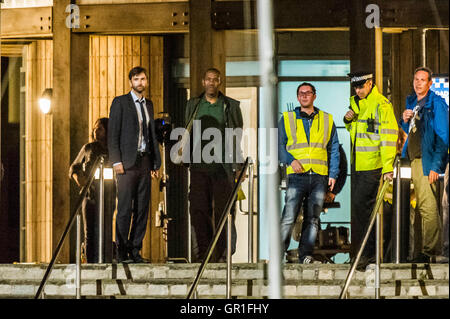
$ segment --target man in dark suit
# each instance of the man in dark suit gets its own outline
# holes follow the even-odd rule
[[[161,162],[158,144],[156,140],[155,127],[153,115],[153,104],[149,99],[145,99],[143,94],[148,85],[147,71],[141,67],[135,67],[129,73],[129,78],[131,90],[128,94],[120,96],[114,98],[110,109],[108,139],[108,148],[111,162],[117,177],[118,211],[116,218],[116,241],[118,262],[127,263],[140,263],[149,261],[142,258],[140,254],[143,239],[145,234],[149,207],[151,181],[150,177],[157,178]],[[133,221],[130,229],[132,214]]]

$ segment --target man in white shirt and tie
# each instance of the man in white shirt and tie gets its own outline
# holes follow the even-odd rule
[[[141,67],[135,67],[129,73],[129,78],[131,90],[128,94],[116,97],[113,101],[110,110],[108,136],[108,151],[117,179],[118,212],[116,218],[116,234],[117,256],[118,262],[127,263],[141,263],[149,261],[141,257],[142,241],[145,235],[149,207],[151,182],[150,177],[157,178],[161,162],[158,144],[156,140],[152,101],[144,97],[144,92],[148,85],[147,71]]]

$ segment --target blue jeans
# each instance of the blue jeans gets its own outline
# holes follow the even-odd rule
[[[293,227],[301,206],[304,201],[307,206],[303,209],[304,213],[304,217],[299,247],[299,261],[302,262],[305,256],[312,255],[319,227],[319,217],[322,210],[325,192],[326,192],[328,177],[322,175],[305,173],[303,174],[290,174],[287,178],[287,187],[285,199],[285,206],[283,210],[281,221],[281,238],[285,253],[289,246]]]

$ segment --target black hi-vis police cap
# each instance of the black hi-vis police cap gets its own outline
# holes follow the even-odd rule
[[[371,72],[362,71],[358,72],[348,73],[347,76],[350,77],[351,85],[353,87],[359,86],[363,84],[368,80],[373,78],[373,74]]]

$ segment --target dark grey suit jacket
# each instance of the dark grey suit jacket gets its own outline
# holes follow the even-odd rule
[[[136,162],[139,134],[139,122],[135,104],[130,93],[121,96],[115,97],[111,105],[108,126],[108,144],[109,158],[111,163],[115,163],[122,162],[125,170],[132,167]],[[149,149],[150,149],[151,169],[155,170],[159,169],[161,165],[161,161],[158,143],[156,139],[155,130],[155,126],[153,114],[153,103],[148,99],[146,99],[146,105],[150,119],[148,128],[149,132],[148,134],[150,142]]]

